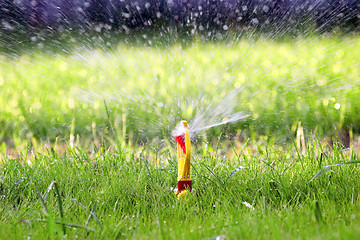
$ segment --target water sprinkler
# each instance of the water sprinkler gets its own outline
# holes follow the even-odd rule
[[[174,133],[174,137],[177,142],[178,167],[177,190],[175,193],[180,198],[188,192],[192,190],[192,184],[190,168],[191,168],[190,161],[191,163],[191,143],[189,127],[186,121],[181,121]]]

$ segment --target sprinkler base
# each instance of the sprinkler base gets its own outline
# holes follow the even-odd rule
[[[179,181],[177,185],[178,185],[178,189],[177,192],[178,194],[185,190],[191,191],[192,189],[192,180],[182,180],[184,181]]]

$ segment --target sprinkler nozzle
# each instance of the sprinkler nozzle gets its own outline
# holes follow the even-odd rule
[[[190,168],[191,167],[190,163],[191,159],[191,144],[190,133],[188,125],[186,121],[180,121],[180,125],[178,130],[174,136],[177,142],[178,165],[178,173],[177,184],[178,188],[176,192],[177,196],[183,195],[182,192],[187,190],[190,191],[192,190],[192,184]]]

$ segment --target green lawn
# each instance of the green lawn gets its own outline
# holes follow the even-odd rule
[[[1,198],[0,213],[2,237],[6,239],[21,239],[29,237],[34,239],[61,238],[65,233],[69,239],[79,238],[100,239],[215,239],[223,235],[228,239],[282,239],[287,238],[310,239],[353,239],[360,234],[360,190],[359,168],[356,164],[333,167],[334,172],[324,174],[310,181],[325,165],[360,160],[358,155],[335,150],[321,159],[320,146],[309,146],[307,155],[298,155],[294,148],[287,151],[280,151],[269,145],[264,152],[244,146],[243,152],[231,159],[211,151],[193,157],[193,183],[194,190],[186,201],[178,201],[174,195],[172,188],[176,186],[177,164],[173,154],[162,155],[160,165],[150,161],[149,152],[133,154],[134,152],[100,153],[91,158],[86,154],[74,149],[65,155],[59,155],[49,150],[48,154],[39,154],[18,160],[7,158],[3,160],[0,184]],[[52,181],[56,181],[57,190],[53,188],[48,188]],[[94,215],[87,224],[92,209]],[[245,202],[253,206],[247,208]]]
[[[355,239],[360,233],[360,186],[358,161],[360,122],[360,38],[356,36],[334,37],[313,37],[278,40],[261,37],[215,42],[194,41],[161,45],[158,41],[152,46],[138,42],[115,41],[90,46],[71,39],[54,49],[46,45],[39,48],[25,45],[13,55],[4,50],[0,55],[0,229],[3,239],[58,239],[66,237],[70,239],[330,239]],[[175,145],[170,132],[182,118],[192,123],[196,116],[201,115],[205,125],[225,121],[236,111],[249,116],[237,122],[215,127],[199,133],[193,144],[192,174],[194,190],[185,201],[179,201],[173,193],[176,186],[177,166]],[[337,134],[350,134],[350,150],[344,150],[341,145],[329,146],[329,138],[335,139]],[[348,162],[352,163],[328,168],[323,166]],[[321,175],[313,179],[321,171]]]
[[[233,108],[232,112],[241,111],[251,116],[225,128],[215,128],[207,132],[209,138],[216,137],[222,132],[233,136],[241,128],[243,138],[260,136],[279,137],[292,141],[300,121],[308,134],[315,134],[321,137],[334,134],[335,129],[360,133],[360,100],[359,75],[360,38],[354,37],[335,38],[325,37],[311,37],[288,40],[272,40],[264,38],[253,39],[242,39],[235,43],[217,42],[204,43],[195,41],[183,46],[176,43],[161,47],[152,47],[120,42],[112,45],[112,50],[105,50],[104,46],[90,47],[86,45],[64,46],[67,53],[43,51],[34,49],[22,52],[16,57],[0,56],[0,136],[12,148],[16,147],[27,139],[31,142],[38,141],[68,141],[71,136],[87,139],[108,138],[111,123],[120,141],[149,142],[156,138],[168,138],[176,123],[182,119],[191,121],[198,112],[203,113],[211,104],[213,109],[232,91],[238,91],[227,105]],[[109,121],[103,98],[104,96],[110,117]]]

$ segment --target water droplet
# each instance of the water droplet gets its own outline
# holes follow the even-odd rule
[[[223,37],[221,33],[219,32],[217,32],[216,35],[215,35],[218,40],[221,40]]]
[[[129,18],[132,16],[128,13],[124,12],[122,12],[122,16],[125,18]]]
[[[264,5],[263,7],[263,11],[266,13],[268,13],[270,9],[267,5]]]
[[[96,33],[97,32],[101,32],[102,27],[100,26],[102,25],[96,25],[95,28]]]
[[[3,28],[7,30],[12,30],[15,28],[8,22],[3,20],[2,23]]]
[[[257,18],[253,18],[251,21],[251,23],[256,25],[259,24],[259,20]]]

